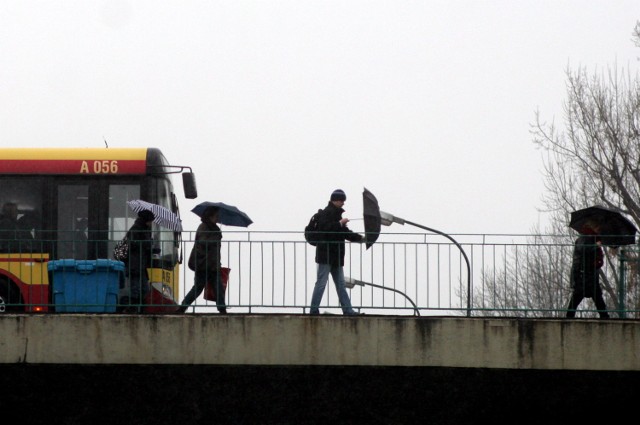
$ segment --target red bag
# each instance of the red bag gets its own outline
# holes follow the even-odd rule
[[[215,288],[216,286],[214,282],[210,282],[208,281],[205,286],[204,295],[204,299],[210,301],[216,301],[216,295]],[[220,271],[222,288],[225,293],[227,288],[230,269],[226,267],[221,267]]]

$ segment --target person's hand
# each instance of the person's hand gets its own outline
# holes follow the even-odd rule
[[[361,238],[360,243],[366,243],[367,239],[366,233],[365,235],[362,235],[362,240]]]
[[[349,219],[347,218],[342,218],[340,221],[341,226],[345,227],[344,226],[349,222]]]

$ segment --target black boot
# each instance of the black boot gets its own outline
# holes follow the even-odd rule
[[[120,298],[119,303],[120,304],[117,309],[118,312],[123,313],[124,313],[127,308],[129,307],[130,301],[129,297],[128,296],[124,296]]]
[[[140,299],[138,298],[130,298],[129,301],[128,305],[124,307],[123,313],[130,314],[137,314],[141,312]]]

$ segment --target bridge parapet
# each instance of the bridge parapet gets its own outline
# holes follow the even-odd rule
[[[90,314],[58,314],[54,315],[4,315],[0,321],[0,363],[59,364],[171,364],[294,366],[382,366],[619,371],[640,371],[640,322],[628,320],[579,320],[484,318],[373,316],[348,317],[329,315],[318,316],[273,314],[257,315],[142,315]]]

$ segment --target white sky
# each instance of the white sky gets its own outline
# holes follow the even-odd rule
[[[186,229],[194,230],[199,220],[189,210],[201,200],[221,201],[238,206],[255,220],[249,230],[301,230],[314,210],[325,206],[334,188],[347,191],[346,217],[361,218],[363,186],[377,195],[382,210],[448,233],[527,233],[541,218],[537,211],[543,191],[541,156],[529,132],[537,108],[545,119],[561,121],[567,66],[586,66],[591,72],[615,65],[637,71],[640,51],[631,41],[631,32],[640,15],[638,0],[434,1],[310,1],[300,0],[60,1],[8,0],[0,2],[0,142],[5,146],[103,146],[105,137],[110,147],[145,146],[159,147],[173,164],[193,166],[201,195],[198,200],[186,200],[176,179]],[[362,232],[362,221],[353,221],[350,228]],[[395,225],[383,231],[415,231]]]

